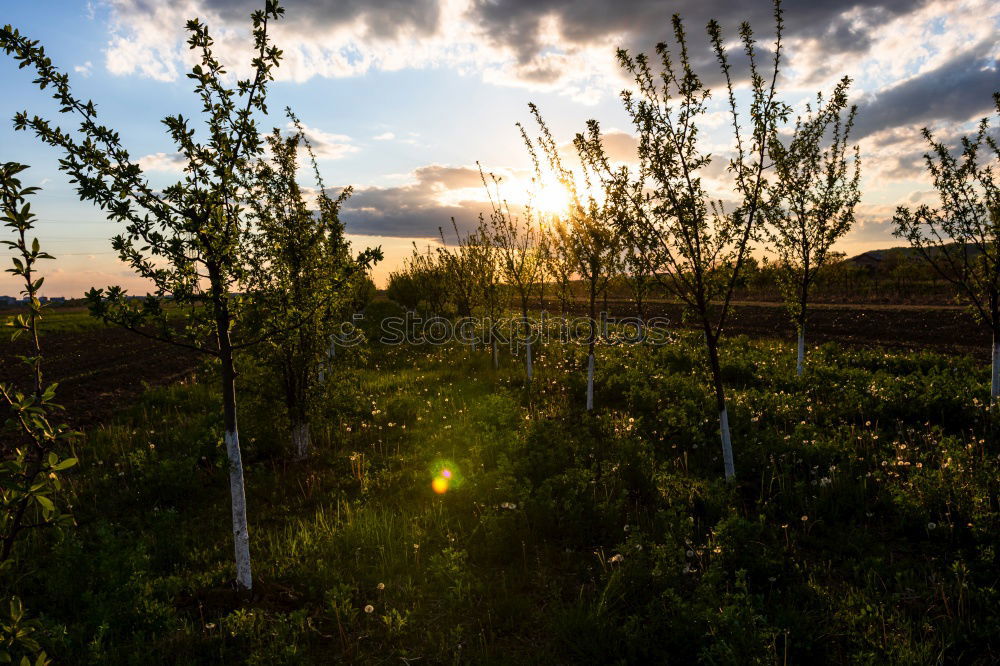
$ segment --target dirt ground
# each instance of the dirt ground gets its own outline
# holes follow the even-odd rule
[[[56,402],[66,407],[65,421],[76,427],[85,427],[101,422],[118,406],[129,401],[142,392],[147,385],[160,385],[172,382],[188,374],[197,366],[198,355],[178,347],[150,340],[124,330],[110,327],[71,332],[51,332],[42,338],[46,382],[59,381]],[[26,338],[13,343],[2,341],[3,352],[0,356],[0,382],[15,382],[20,390],[29,388],[30,368],[15,356],[29,350]]]
[[[928,349],[947,353],[968,354],[989,359],[991,346],[991,334],[987,328],[977,323],[967,309],[956,306],[937,306],[824,304],[811,306],[807,328],[807,340],[811,343],[833,341],[846,344],[873,345],[912,349]],[[757,337],[774,337],[793,340],[796,334],[783,306],[776,303],[739,303],[733,305],[727,327],[729,334],[744,334]],[[647,315],[667,317],[673,326],[692,329],[694,322],[683,322],[681,304],[654,301],[648,306]],[[625,301],[608,301],[608,315],[622,317],[634,316],[634,305]],[[575,313],[586,313],[587,304],[576,302],[573,308]],[[558,312],[558,306],[554,303],[547,303],[549,312]],[[603,309],[603,302],[598,302],[598,310]]]
[[[132,400],[148,385],[166,384],[190,374],[198,364],[198,355],[178,347],[146,339],[124,330],[109,327],[72,332],[51,332],[43,338],[47,381],[59,381],[58,401],[67,408],[66,418],[74,427],[87,427],[104,421],[115,408]],[[989,358],[991,337],[987,329],[977,324],[965,309],[945,306],[879,306],[817,305],[812,310],[807,334],[810,343],[834,341],[846,344],[891,346],[899,348],[924,349]],[[768,303],[741,303],[733,306],[728,333],[793,340],[794,332],[782,306]],[[26,339],[14,344],[3,342],[6,347],[0,357],[0,382],[16,381],[21,388],[26,388],[30,370],[14,355],[27,351]],[[649,315],[668,317],[672,326],[693,327],[693,322],[682,322],[680,304],[657,302],[649,306]],[[626,301],[609,301],[610,316],[632,316],[632,305]],[[584,302],[574,305],[576,315],[587,311]],[[548,303],[549,312],[558,312],[556,303]]]

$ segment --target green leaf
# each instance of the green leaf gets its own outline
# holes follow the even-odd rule
[[[67,458],[56,464],[52,466],[52,471],[62,471],[70,468],[78,464],[78,458]]]
[[[35,495],[35,498],[42,507],[45,512],[49,513],[55,511],[55,505],[50,498],[43,495]]]

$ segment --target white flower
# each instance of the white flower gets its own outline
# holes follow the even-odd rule
[[[374,610],[374,609],[373,605],[369,604],[364,607],[364,612],[367,614],[371,614]]]

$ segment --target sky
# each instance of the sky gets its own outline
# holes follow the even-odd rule
[[[740,22],[749,20],[763,49],[774,43],[772,4],[756,0],[286,0],[284,18],[271,32],[285,56],[268,99],[272,116],[262,119],[264,129],[287,126],[281,109],[292,106],[318,150],[319,165],[328,186],[355,187],[341,214],[354,249],[381,245],[386,258],[374,271],[380,287],[413,246],[431,244],[453,217],[465,229],[490,209],[476,165],[504,177],[504,195],[513,201],[526,197],[532,165],[515,123],[530,121],[527,103],[537,103],[559,142],[568,146],[589,118],[600,120],[613,156],[625,162],[634,158],[635,138],[619,95],[629,84],[615,61],[615,48],[651,53],[656,43],[670,38],[670,15],[676,12],[684,19],[695,65],[707,83],[719,84],[703,28],[710,17],[718,19],[728,40],[735,39]],[[901,243],[890,235],[894,207],[936,201],[921,161],[926,147],[919,128],[928,127],[952,142],[992,110],[992,93],[1000,88],[1000,3],[990,0],[912,2],[904,0],[786,0],[783,68],[778,91],[796,110],[845,75],[852,77],[851,101],[860,107],[853,137],[861,148],[863,198],[857,209],[858,224],[836,247],[849,255]],[[249,13],[264,3],[253,0],[47,0],[30,3],[4,1],[1,20],[42,43],[55,64],[69,74],[76,95],[96,102],[100,121],[116,129],[154,187],[168,186],[182,175],[162,118],[177,112],[196,119],[199,108],[186,72],[195,62],[185,43],[185,21],[198,16],[215,36],[217,53],[235,75],[248,71]],[[58,259],[45,267],[43,295],[77,297],[93,286],[122,285],[135,294],[146,290],[111,249],[109,239],[121,229],[92,204],[80,202],[66,176],[58,170],[59,153],[26,132],[14,132],[11,119],[18,110],[44,116],[69,129],[76,127],[9,57],[0,54],[0,160],[31,164],[23,180],[44,190],[33,198],[41,244]],[[722,166],[729,143],[722,90],[716,89],[702,125],[702,139]],[[5,275],[0,293],[15,294],[17,282]],[[718,168],[716,186],[726,188],[724,169]]]

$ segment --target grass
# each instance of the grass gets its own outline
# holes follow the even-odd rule
[[[44,311],[42,327],[42,335],[73,333],[103,328],[106,324],[91,316],[85,307],[68,306],[70,307],[49,307]],[[24,309],[0,312],[0,321],[6,322],[18,314],[24,314]],[[9,344],[9,335],[3,339]]]
[[[272,387],[251,368],[245,369],[241,409],[257,598],[245,605],[233,596],[227,477],[217,396],[208,382],[152,390],[125,415],[88,434],[72,484],[77,529],[35,535],[19,556],[38,565],[17,590],[46,627],[45,646],[58,661],[77,663],[325,663],[338,659],[364,663],[991,663],[997,661],[1000,618],[996,583],[998,456],[987,400],[988,371],[972,361],[930,354],[843,349],[830,344],[811,350],[806,378],[794,378],[792,348],[777,342],[732,339],[724,350],[738,483],[722,482],[719,445],[697,337],[663,348],[606,348],[599,351],[596,414],[583,412],[584,351],[548,346],[537,357],[535,382],[527,386],[518,359],[509,356],[495,373],[487,353],[455,348],[379,348],[339,371],[314,425],[316,451],[308,463],[290,464]],[[435,494],[431,480],[445,467],[453,473],[447,493]]]

